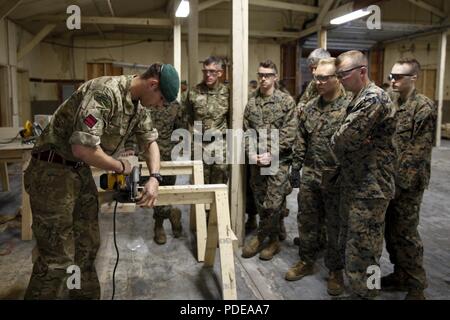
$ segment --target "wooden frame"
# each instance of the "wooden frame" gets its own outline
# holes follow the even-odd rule
[[[181,201],[189,200],[191,205],[190,216],[190,230],[196,232],[197,240],[197,258],[199,262],[204,261],[205,255],[207,234],[206,215],[204,203],[210,203],[211,199],[207,198],[198,198],[198,196],[183,194]],[[202,161],[161,161],[161,166],[160,173],[164,176],[191,175],[191,181],[195,186],[204,185],[203,166]],[[99,200],[100,204],[105,204],[109,202],[104,196],[105,192],[99,188]],[[142,176],[149,176],[149,172],[145,162],[140,162],[137,164],[142,165]],[[97,168],[92,168],[93,176],[97,177],[106,172],[105,171]],[[128,204],[123,209],[128,212],[135,212],[135,204]],[[175,194],[170,204],[180,204]],[[162,200],[158,196],[158,205],[162,205],[161,202],[165,203],[163,198]],[[110,205],[106,212],[112,212],[112,206]],[[105,208],[101,207],[100,211],[105,212]],[[161,197],[161,192],[158,193]],[[159,189],[164,187],[162,185]]]

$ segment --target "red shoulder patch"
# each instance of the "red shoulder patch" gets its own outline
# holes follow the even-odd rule
[[[99,121],[91,114],[90,114],[82,121],[90,128],[91,128]]]

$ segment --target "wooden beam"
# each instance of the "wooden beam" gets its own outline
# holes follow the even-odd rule
[[[34,38],[23,47],[19,49],[17,55],[17,59],[20,60],[26,55],[42,41],[56,26],[56,24],[49,24],[45,26],[33,37]]]
[[[308,36],[319,31],[320,30],[320,26],[315,25],[313,26],[308,28],[302,31],[298,34],[298,38],[303,38]]]
[[[298,32],[290,32],[263,30],[249,30],[249,37],[262,38],[285,38],[294,39],[298,38],[299,34]],[[198,33],[202,35],[225,36],[230,36],[231,33],[229,29],[213,28],[199,28]],[[186,33],[185,31],[182,33]]]
[[[198,0],[190,0],[190,13],[188,23],[188,54],[189,64],[188,75],[188,82],[190,87],[194,87],[198,81],[199,62],[198,53]]]
[[[326,0],[325,4],[321,8],[321,10],[315,22],[316,25],[322,25],[322,23],[327,13],[328,13],[334,2],[334,0]]]
[[[179,75],[180,80],[181,78],[181,44],[182,46],[181,39],[181,25],[180,20],[179,18],[175,18],[173,30],[173,51],[174,49],[173,58],[173,64]],[[180,89],[178,92],[178,100],[180,100]]]
[[[107,0],[108,6],[109,9],[112,17],[115,17],[115,13],[112,5],[111,0]]]
[[[233,0],[232,5],[232,78],[231,102],[232,104],[231,113],[233,130],[242,130],[244,109],[248,99],[248,58],[249,14],[249,0]],[[245,234],[244,221],[245,208],[244,205],[245,199],[244,178],[243,161],[243,156],[237,134],[233,136],[231,147],[233,157],[232,161],[231,182],[231,223],[233,231],[237,236],[241,245],[243,244]]]
[[[23,0],[6,0],[0,7],[0,21],[2,20],[10,14],[19,6],[22,1]]]
[[[440,147],[441,143],[441,134],[442,116],[444,95],[445,83],[445,72],[446,62],[447,40],[447,35],[448,29],[447,31],[442,32],[439,43],[439,59],[437,83],[437,92],[438,108],[438,112],[436,128],[436,146]]]
[[[432,13],[433,14],[438,16],[442,18],[446,18],[447,16],[445,12],[441,9],[427,3],[427,2],[420,0],[407,0],[410,2],[415,5]]]
[[[230,0],[206,0],[208,1],[204,1],[198,4],[198,10],[199,12],[211,7],[212,7],[223,2],[227,2]]]
[[[81,15],[81,24],[93,24],[116,25],[145,26],[154,27],[159,27],[172,28],[173,24],[172,19],[156,18],[142,18],[132,17],[134,18],[126,17],[112,17],[90,16],[85,16]],[[23,20],[37,21],[60,22],[66,21],[67,17],[66,15],[44,15],[40,16],[36,16],[29,19],[25,19]]]
[[[318,48],[322,48],[326,50],[327,48],[327,30],[324,28],[320,28],[320,29],[318,32],[318,40],[317,38],[318,44]]]
[[[318,7],[306,5],[289,3],[285,2],[268,0],[249,0],[249,4],[255,6],[259,6],[271,8],[281,9],[300,12],[307,13],[314,13],[319,14],[320,12],[320,8]]]

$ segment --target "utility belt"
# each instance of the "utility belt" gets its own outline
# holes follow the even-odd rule
[[[47,162],[52,163],[56,163],[60,164],[65,165],[74,169],[78,169],[86,165],[84,162],[80,161],[79,162],[67,160],[63,158],[63,157],[52,150],[47,151],[35,153],[32,153],[32,157],[38,160]]]

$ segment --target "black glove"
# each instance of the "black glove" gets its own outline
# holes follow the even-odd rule
[[[300,184],[300,172],[299,170],[295,170],[291,168],[290,176],[289,177],[292,188],[299,188]]]

